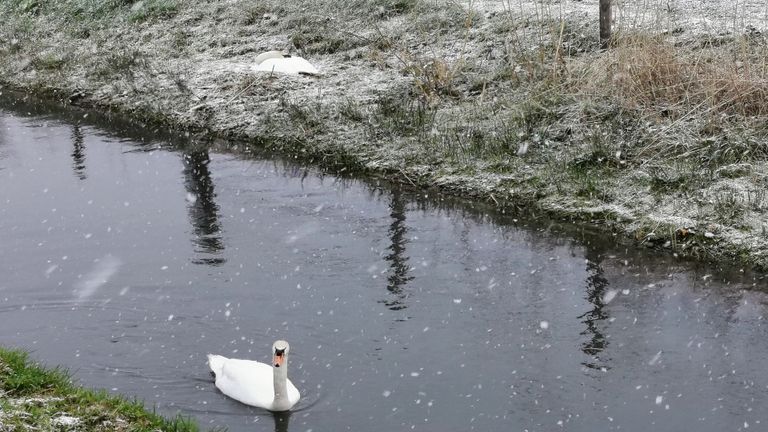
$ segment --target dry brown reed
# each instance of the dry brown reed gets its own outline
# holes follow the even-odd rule
[[[625,106],[646,111],[649,117],[655,115],[676,118],[683,116],[720,115],[762,116],[768,114],[768,54],[764,46],[739,38],[717,47],[706,46],[676,45],[663,36],[647,34],[637,34],[622,37],[614,41],[613,47],[601,55],[584,76],[585,81],[604,88],[619,99]]]

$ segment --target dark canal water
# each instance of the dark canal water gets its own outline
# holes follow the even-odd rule
[[[764,318],[768,301],[765,281],[753,275],[696,264],[615,244],[611,236],[546,222],[524,223],[486,208],[448,201],[430,192],[413,193],[368,181],[340,178],[282,160],[194,150],[195,146],[76,111],[57,111],[17,102],[5,95],[0,114],[0,344],[30,349],[37,360],[68,367],[82,384],[142,399],[163,413],[192,415],[205,427],[223,426],[232,431],[559,431],[713,431],[766,430],[768,424],[768,334]],[[215,389],[206,365],[207,352],[267,361],[272,342],[281,337],[292,343],[290,373],[303,398],[286,423],[273,424],[273,414],[228,400]]]

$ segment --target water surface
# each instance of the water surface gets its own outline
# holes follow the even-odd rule
[[[6,94],[0,120],[0,345],[28,348],[36,359],[68,367],[82,384],[143,399],[162,413],[192,415],[205,426],[225,426],[231,431],[382,431],[405,430],[448,431],[649,431],[728,431],[764,429],[768,410],[768,333],[763,319],[766,308],[765,282],[755,275],[683,262],[672,257],[618,245],[611,236],[556,223],[522,221],[481,206],[456,202],[430,192],[411,192],[368,180],[342,178],[278,159],[208,151],[162,131],[151,132],[86,113],[12,102]],[[280,417],[227,399],[215,389],[205,363],[208,352],[267,361],[271,343],[280,337],[291,341],[290,376],[303,395],[291,417]]]

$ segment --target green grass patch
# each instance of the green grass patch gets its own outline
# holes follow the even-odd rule
[[[128,19],[132,22],[141,22],[153,19],[164,19],[172,17],[178,12],[179,4],[176,0],[143,0],[145,1],[135,3],[131,8],[131,12]]]
[[[24,396],[45,393],[50,391],[57,393],[68,388],[70,384],[70,380],[66,372],[60,369],[45,369],[30,362],[26,353],[21,351],[0,349],[0,388],[13,396]]]
[[[49,54],[42,54],[33,58],[32,60],[32,64],[35,69],[42,70],[47,70],[51,71],[60,70],[65,66],[67,62],[66,58],[56,54]]]
[[[411,12],[421,5],[421,0],[374,0],[371,5],[378,9],[383,16],[397,15]]]
[[[377,100],[372,115],[371,128],[370,132],[373,137],[380,138],[384,136],[422,136],[431,129],[435,122],[436,111],[423,103],[414,100],[406,94],[395,93],[391,95],[385,95]]]
[[[747,208],[743,200],[738,197],[734,192],[722,192],[715,195],[713,205],[713,216],[716,221],[723,224],[735,226],[740,226],[746,214]]]
[[[79,431],[125,431],[146,432],[169,431],[183,432],[198,431],[198,427],[192,420],[180,417],[167,419],[147,410],[141,402],[111,395],[103,391],[95,391],[76,386],[66,371],[60,368],[46,368],[30,360],[27,353],[19,350],[0,348],[0,411],[3,415],[0,430],[60,430],[64,421],[71,422],[69,427]]]
[[[89,21],[103,18],[112,15],[114,11],[127,6],[133,2],[129,0],[107,0],[103,1],[83,0],[65,0],[61,1],[49,0],[25,0],[18,2],[5,2],[11,5],[11,10],[18,14],[25,14],[34,16],[43,15],[54,15],[66,21]]]
[[[94,76],[103,79],[111,79],[117,76],[122,76],[128,78],[133,78],[135,70],[146,65],[146,60],[144,55],[137,50],[128,50],[117,50],[101,58],[93,71]]]

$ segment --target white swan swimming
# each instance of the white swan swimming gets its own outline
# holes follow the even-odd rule
[[[256,71],[274,72],[290,74],[295,74],[318,75],[318,70],[310,63],[302,57],[292,56],[281,51],[268,51],[257,56],[255,60],[255,65],[251,68]]]
[[[300,400],[300,393],[287,377],[289,345],[286,341],[278,340],[272,346],[273,366],[254,361],[237,359],[230,359],[222,356],[209,354],[208,361],[210,368],[215,375],[215,385],[224,394],[245,404],[267,409],[271,411],[288,411]]]

